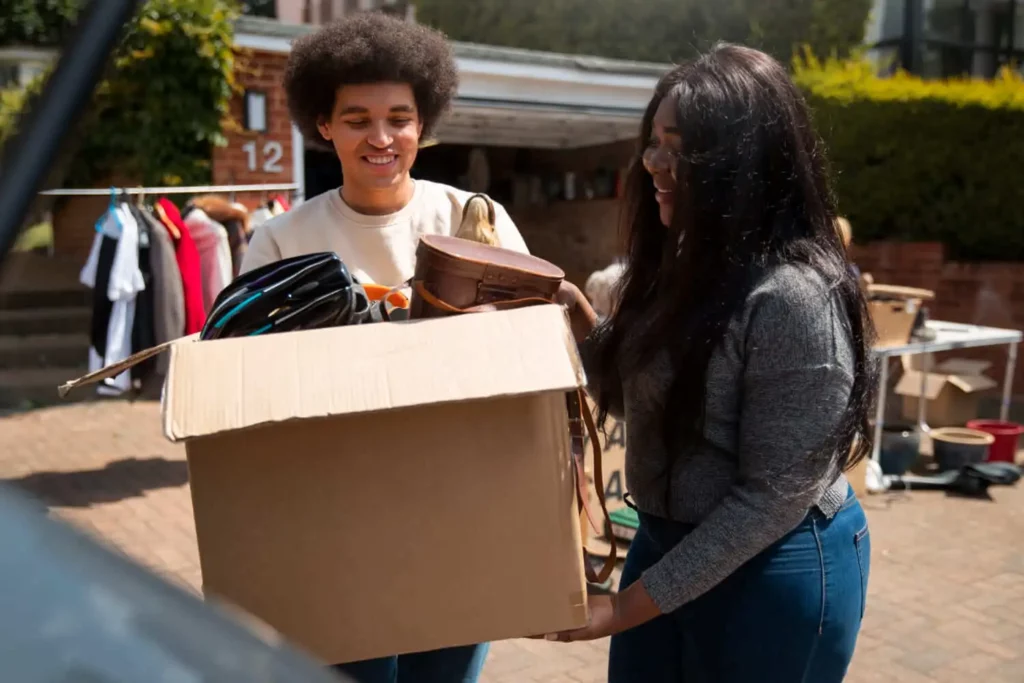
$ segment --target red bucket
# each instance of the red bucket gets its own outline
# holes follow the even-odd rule
[[[996,420],[978,420],[968,421],[967,428],[989,433],[996,439],[990,448],[988,460],[1015,463],[1019,436],[1024,433],[1024,426],[1015,423]]]

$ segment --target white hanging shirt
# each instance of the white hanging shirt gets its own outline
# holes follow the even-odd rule
[[[80,281],[91,288],[95,287],[99,262],[100,247],[104,236],[118,240],[109,275],[106,297],[113,303],[107,327],[106,345],[102,354],[94,347],[90,347],[89,368],[91,372],[125,359],[132,353],[132,330],[134,322],[136,295],[146,287],[139,265],[139,227],[127,206],[118,205],[107,212],[100,220],[100,229],[95,238],[88,259],[80,274]],[[98,393],[116,395],[128,390],[131,385],[130,371],[126,370],[115,377],[105,380],[97,389]]]

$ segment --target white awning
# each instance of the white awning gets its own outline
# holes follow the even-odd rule
[[[641,117],[659,78],[670,69],[670,65],[645,63],[462,43],[453,43],[460,79],[458,94],[451,113],[436,134],[441,143],[555,149],[569,149],[632,139],[637,136]],[[308,26],[291,26],[269,20],[244,17],[237,22],[236,44],[249,49],[282,53],[290,52],[291,40],[316,28]]]
[[[540,149],[572,149],[634,139],[638,134],[642,110],[605,109],[593,107],[576,107],[564,105],[469,100],[460,98],[454,105],[452,111],[439,128],[435,136],[440,143],[506,147],[520,147]]]

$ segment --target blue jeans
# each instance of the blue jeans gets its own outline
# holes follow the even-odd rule
[[[798,527],[737,570],[712,590],[676,611],[612,638],[608,683],[841,683],[852,657],[865,606],[870,560],[870,538],[865,514],[851,490],[841,510],[830,520],[813,510]],[[634,582],[694,527],[641,514],[640,527],[628,553],[621,581],[622,589]]]
[[[337,665],[331,668],[345,677],[346,683],[476,683],[483,668],[489,649],[489,644],[481,644],[408,654]]]

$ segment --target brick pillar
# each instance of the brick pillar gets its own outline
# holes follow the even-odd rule
[[[288,55],[261,51],[249,51],[241,60],[235,76],[241,89],[258,90],[266,95],[267,132],[259,133],[244,130],[244,94],[237,95],[232,101],[230,114],[233,125],[224,130],[228,145],[215,148],[212,163],[213,182],[217,185],[246,184],[278,184],[295,182],[294,173],[293,154],[302,154],[302,150],[293,150],[292,128],[283,83]],[[261,195],[239,195],[235,199],[251,207],[261,202]]]

